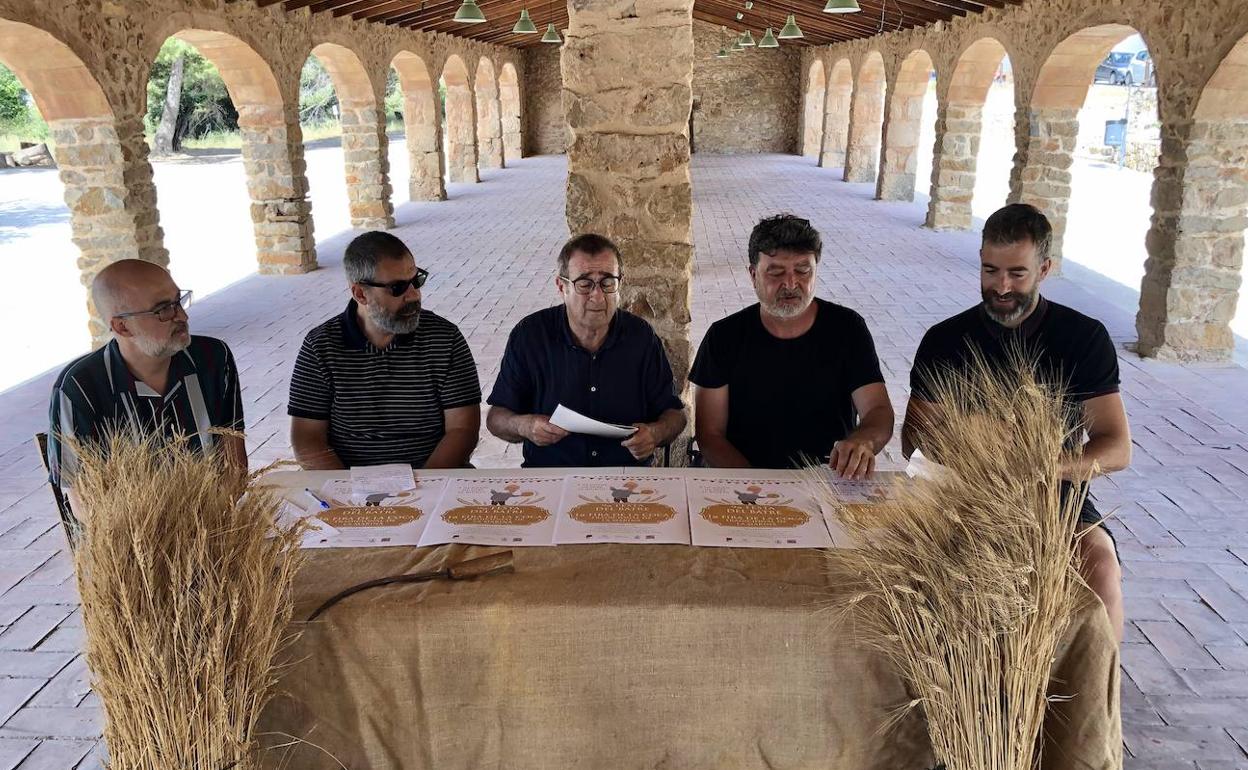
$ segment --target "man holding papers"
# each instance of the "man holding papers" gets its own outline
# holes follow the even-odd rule
[[[587,234],[572,238],[560,251],[555,285],[564,302],[524,318],[511,332],[493,391],[488,398],[487,429],[507,442],[523,442],[524,467],[618,466],[647,464],[656,449],[676,438],[687,424],[683,404],[676,394],[672,371],[661,341],[646,321],[618,308],[618,292],[622,279],[618,247],[602,236]],[[621,438],[618,426],[632,426],[631,434]],[[551,418],[562,405],[556,423]]]

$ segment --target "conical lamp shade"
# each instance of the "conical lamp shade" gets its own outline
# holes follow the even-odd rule
[[[484,23],[486,18],[476,2],[476,0],[464,0],[454,17],[455,21],[463,23]]]
[[[730,56],[729,52],[726,47],[721,46],[715,55],[716,58],[727,58]]]
[[[757,44],[758,48],[775,48],[779,47],[779,43],[773,33],[772,28],[768,27],[764,35]]]
[[[855,13],[861,11],[857,0],[827,0],[823,13]]]
[[[561,38],[553,23],[549,23],[546,31],[541,38],[541,42],[558,44],[562,42]]]
[[[743,47],[754,47],[756,44],[752,36],[751,32],[747,29],[742,35],[739,40],[739,44]]]
[[[733,43],[729,50],[732,52],[739,52],[744,50],[740,43],[740,39],[738,38]]]
[[[538,31],[531,18],[527,9],[522,9],[519,19],[511,32],[515,34],[536,34]]]
[[[778,35],[778,38],[785,39],[802,38],[803,34],[796,23],[794,14],[789,14],[785,24]]]

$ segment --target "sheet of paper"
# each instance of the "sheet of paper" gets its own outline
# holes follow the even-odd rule
[[[357,499],[352,495],[353,481],[345,479],[327,481],[319,494],[332,506],[329,510],[313,511],[311,525],[319,529],[308,531],[301,546],[305,548],[343,548],[417,545],[446,485],[446,477],[423,477],[417,482],[410,479],[410,468],[407,488],[388,493],[368,493]]]
[[[778,548],[827,548],[833,545],[823,512],[803,480],[768,478],[762,475],[754,478],[717,478],[692,474],[687,480],[692,545],[708,546]]]
[[[632,426],[615,425],[590,418],[559,404],[550,419],[551,423],[572,433],[577,433],[612,438],[628,438],[638,429]]]
[[[563,479],[558,477],[513,475],[506,477],[452,479],[448,483],[442,499],[421,538],[420,545],[435,545],[449,543],[520,546],[553,544],[555,515],[560,503]]]
[[[353,499],[357,502],[364,502],[371,496],[378,500],[382,494],[388,496],[412,488],[414,480],[413,468],[406,464],[385,464],[372,466],[358,466],[350,468],[350,481]]]
[[[567,478],[563,486],[562,501],[556,521],[555,542],[559,544],[586,543],[675,543],[686,544],[690,542],[687,500],[683,477],[668,475],[574,475]]]

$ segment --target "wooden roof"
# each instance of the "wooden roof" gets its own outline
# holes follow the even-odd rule
[[[737,33],[749,28],[757,39],[769,25],[778,33],[788,14],[793,13],[805,37],[781,41],[781,45],[821,45],[867,37],[889,31],[916,27],[981,12],[986,8],[1021,4],[1022,0],[858,0],[862,11],[854,14],[822,14],[822,0],[754,0],[752,9],[745,9],[745,0],[694,0],[693,18],[723,26]],[[452,19],[462,0],[256,0],[261,7],[280,4],[289,11],[308,7],[313,12],[420,30],[441,32],[490,43],[518,47],[540,45],[541,32],[553,21],[562,34],[568,23],[566,0],[477,0],[488,21],[478,24],[463,24]],[[527,8],[540,34],[518,35],[511,32],[522,8]],[[743,13],[742,21],[735,18],[736,12]]]

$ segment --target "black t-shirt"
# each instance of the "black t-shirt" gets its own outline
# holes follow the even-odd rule
[[[729,386],[728,440],[757,468],[791,468],[801,464],[804,457],[824,460],[830,455],[833,444],[851,433],[858,421],[851,394],[862,386],[883,381],[873,339],[861,315],[850,309],[816,297],[817,314],[811,330],[794,339],[777,339],[764,328],[757,303],[718,321],[711,325],[698,351],[689,379],[702,388]]]

